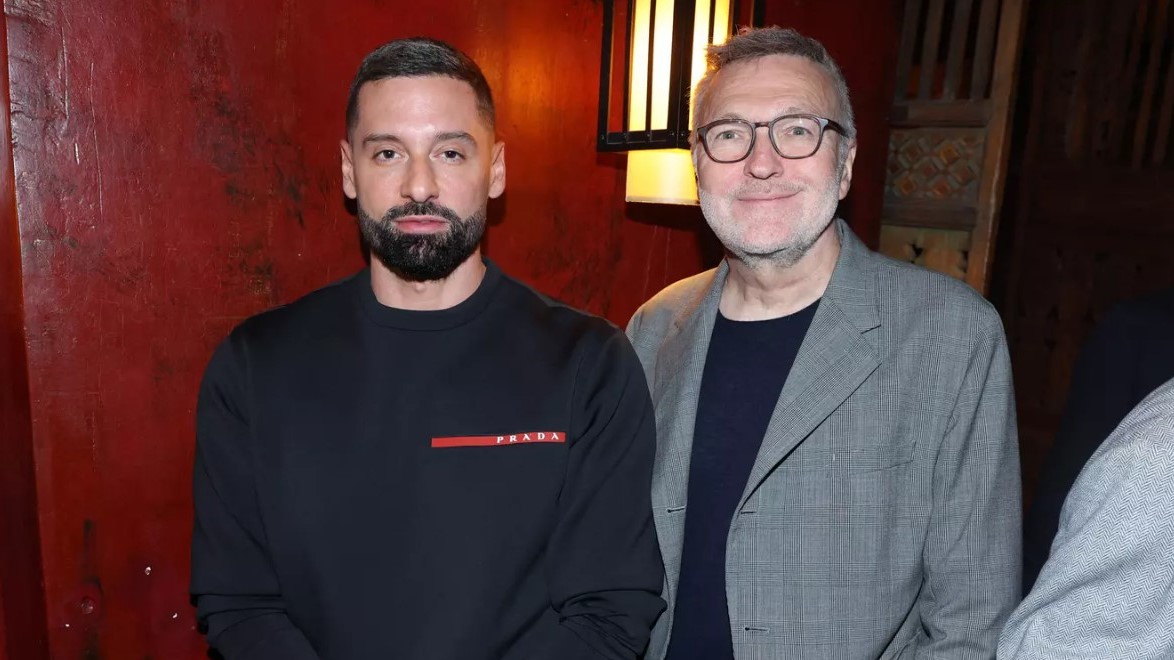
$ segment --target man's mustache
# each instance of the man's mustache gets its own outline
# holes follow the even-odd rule
[[[420,216],[431,216],[441,218],[451,224],[461,223],[461,217],[451,209],[432,202],[409,202],[402,205],[390,208],[382,218],[382,222],[389,223],[405,217]]]
[[[798,193],[805,190],[804,186],[792,183],[764,184],[750,184],[739,187],[735,192],[735,196],[758,196],[765,197],[789,195]]]

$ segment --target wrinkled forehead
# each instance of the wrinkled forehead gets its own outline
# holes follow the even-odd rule
[[[722,118],[739,118],[755,121],[766,121],[782,114],[794,112],[810,113],[841,121],[834,80],[822,66],[806,58],[790,55],[772,55],[726,65],[714,75],[712,84],[704,100],[703,117],[698,118],[698,125]]]

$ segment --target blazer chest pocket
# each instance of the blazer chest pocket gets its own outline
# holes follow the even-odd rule
[[[891,445],[834,450],[823,448],[807,448],[811,451],[802,452],[802,446],[796,453],[802,453],[802,459],[797,462],[802,469],[829,470],[854,474],[863,474],[885,470],[908,464],[913,461],[915,444],[911,443],[903,443],[898,445]]]
[[[800,447],[780,465],[776,478],[768,478],[763,485],[761,508],[783,507],[810,507],[818,519],[837,519],[851,510],[862,519],[884,519],[890,522],[904,515],[905,508],[897,503],[905,501],[914,490],[912,485],[915,445],[911,443],[890,446],[846,448],[835,450],[818,446]]]

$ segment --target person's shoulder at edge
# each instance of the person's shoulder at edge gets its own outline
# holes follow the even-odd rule
[[[637,313],[647,314],[665,311],[674,311],[683,305],[695,301],[699,295],[703,295],[712,283],[714,276],[719,268],[715,267],[677,281],[665,287],[640,306]]]
[[[883,254],[869,250],[869,254],[876,264],[878,286],[894,291],[900,299],[903,308],[907,310],[947,306],[956,307],[960,305],[973,308],[977,314],[984,316],[997,315],[994,305],[966,282],[953,276],[919,265],[895,259]]]
[[[1127,332],[1132,339],[1157,333],[1164,339],[1167,335],[1169,325],[1174,322],[1174,288],[1168,288],[1118,302],[1110,306],[1096,327],[1100,333]]]
[[[1115,307],[1128,312],[1162,315],[1174,315],[1174,287],[1168,287],[1118,303]]]
[[[879,316],[891,349],[915,337],[939,343],[943,342],[953,345],[963,344],[972,348],[986,340],[1006,344],[1003,318],[993,304],[967,283],[955,277],[918,265],[898,260],[869,249],[865,258],[871,262]]]

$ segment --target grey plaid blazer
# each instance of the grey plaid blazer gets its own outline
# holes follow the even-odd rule
[[[924,269],[887,259],[868,250],[842,221],[835,222],[843,246],[835,270],[778,401],[727,536],[726,585],[735,655],[738,660],[922,658],[993,658],[1000,626],[1018,602],[1020,579],[1020,477],[1010,368],[1002,324],[992,306],[964,284]],[[658,444],[651,499],[666,570],[665,600],[671,605],[655,626],[647,659],[660,660],[666,652],[681,557],[691,445],[701,376],[728,266],[723,265],[668,287],[638,310],[627,330],[645,368],[656,409]]]

